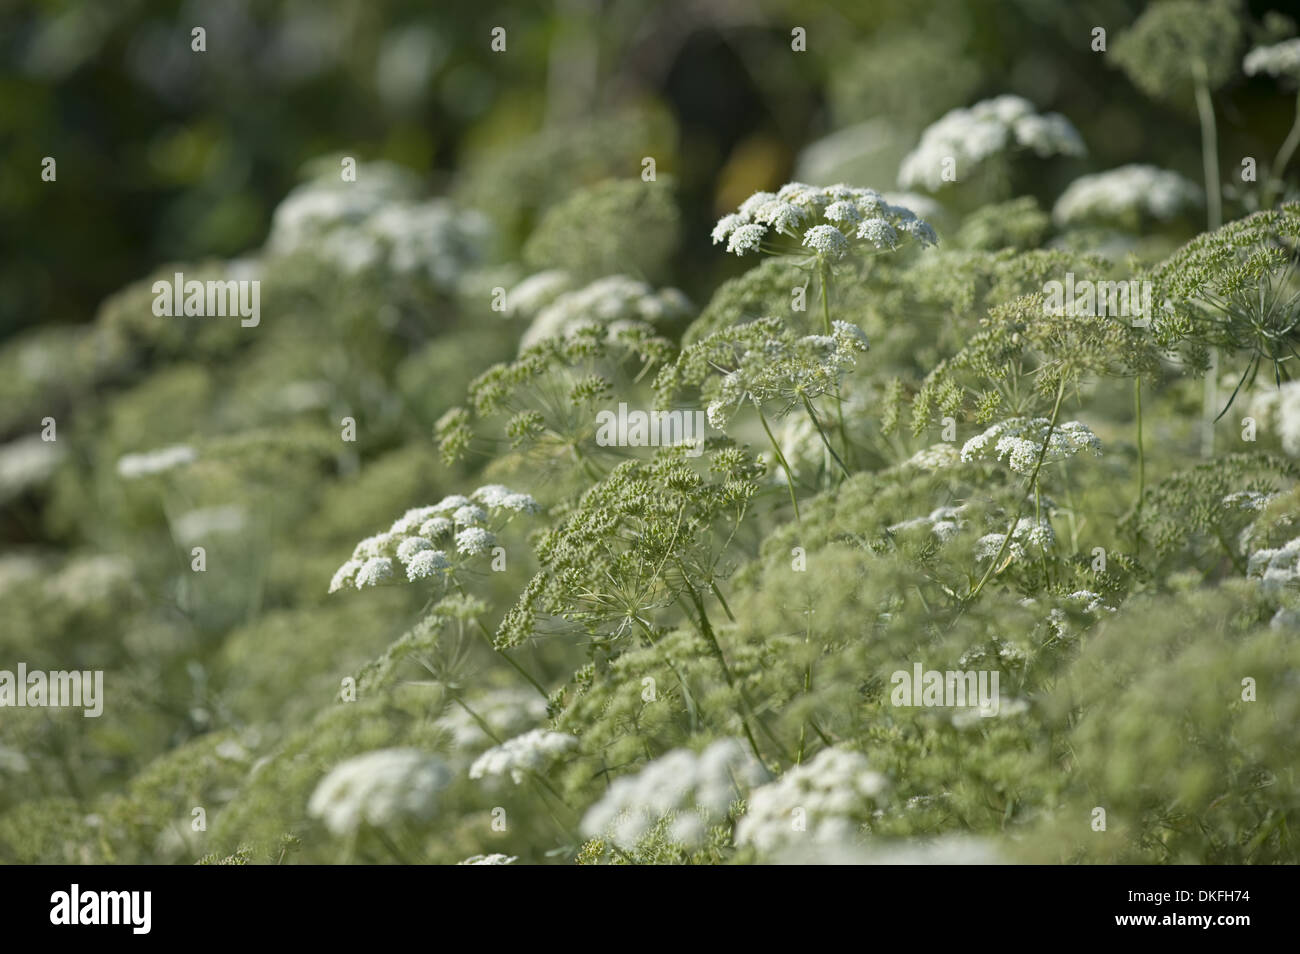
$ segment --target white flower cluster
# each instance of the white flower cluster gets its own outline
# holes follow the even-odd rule
[[[625,275],[602,277],[580,289],[562,293],[540,310],[520,341],[520,349],[525,349],[545,339],[570,337],[585,327],[606,327],[611,339],[627,327],[638,327],[653,330],[656,325],[684,317],[692,310],[691,301],[676,288],[655,289],[648,284]]]
[[[750,845],[768,855],[803,840],[815,844],[851,842],[862,818],[870,814],[869,807],[886,787],[885,777],[871,769],[866,757],[857,753],[833,747],[822,750],[808,763],[789,769],[780,779],[753,790],[748,799],[748,811],[737,823],[735,837],[737,845]]]
[[[173,520],[172,532],[178,542],[187,544],[204,540],[214,535],[242,532],[247,523],[248,511],[243,505],[230,504],[194,509],[178,516]]]
[[[351,558],[338,569],[331,580],[329,592],[333,593],[351,585],[359,589],[392,581],[401,565],[409,582],[427,579],[453,568],[452,558],[436,545],[453,546],[457,555],[471,557],[489,552],[496,543],[496,535],[483,525],[490,523],[503,524],[519,513],[535,514],[539,508],[531,495],[513,492],[501,485],[487,485],[475,490],[471,497],[451,495],[434,505],[409,510],[385,532],[366,538],[358,543]]]
[[[662,819],[672,816],[669,837],[676,843],[694,847],[702,843],[709,827],[723,821],[731,802],[742,797],[749,787],[766,779],[766,772],[742,742],[736,739],[723,739],[714,742],[697,754],[685,749],[676,749],[651,762],[637,774],[618,778],[587,812],[582,821],[582,832],[590,838],[608,834],[619,847],[631,848]]]
[[[1260,580],[1265,589],[1272,590],[1300,584],[1300,536],[1277,548],[1257,550],[1249,556],[1247,576]]]
[[[747,198],[737,211],[720,219],[711,233],[713,244],[727,241],[727,251],[738,255],[760,250],[761,243],[773,233],[800,240],[802,246],[827,259],[836,260],[844,256],[855,242],[864,242],[876,249],[894,248],[908,235],[923,246],[937,244],[937,237],[932,227],[906,207],[889,203],[878,191],[839,184],[821,188],[793,181],[781,187],[776,193],[758,192]]]
[[[1092,591],[1080,590],[1070,594],[1065,598],[1071,602],[1079,605],[1081,610],[1086,613],[1097,614],[1104,612],[1115,613],[1116,608],[1105,603],[1102,596]],[[1066,610],[1059,608],[1054,608],[1049,612],[1047,621],[1059,639],[1069,638],[1073,633]]]
[[[1160,221],[1168,221],[1202,203],[1202,192],[1198,186],[1178,173],[1143,164],[1130,164],[1105,172],[1082,176],[1071,183],[1056,201],[1052,215],[1058,225],[1069,225],[1085,222],[1113,222],[1135,214]]]
[[[189,464],[198,459],[198,454],[192,447],[185,445],[172,445],[149,452],[125,455],[117,461],[117,473],[124,479],[132,479],[159,474],[175,468]]]
[[[760,402],[784,397],[793,405],[802,397],[812,399],[835,390],[844,376],[856,366],[856,356],[869,350],[868,338],[858,327],[847,322],[837,320],[832,322],[832,335],[806,335],[789,344],[775,338],[767,338],[760,349],[747,350],[741,357],[738,366],[722,378],[718,394],[706,407],[709,425],[718,430],[725,430],[732,409],[739,409],[751,396]]]
[[[1260,421],[1271,420],[1275,430],[1279,435],[1282,448],[1287,455],[1300,457],[1300,381],[1288,381],[1277,389],[1258,393],[1252,400],[1250,414]]]
[[[1016,148],[1030,149],[1042,158],[1058,155],[1080,156],[1086,154],[1084,143],[1076,128],[1060,113],[1039,114],[1028,100],[1014,95],[1002,95],[971,106],[952,110],[925,130],[918,145],[901,162],[898,184],[903,188],[922,187],[933,192],[945,185],[943,174],[946,162],[953,159],[959,169],[967,169],[991,156]]]
[[[297,186],[282,200],[273,213],[266,249],[274,255],[288,254],[310,245],[322,235],[336,229],[355,228],[387,204],[409,199],[413,193],[410,183],[395,166],[377,163],[368,166],[355,182],[344,182],[322,176]]]
[[[975,647],[963,653],[958,661],[958,665],[964,668],[972,668],[977,664],[992,661],[999,664],[1021,665],[1027,660],[1027,654],[1024,649],[1011,642],[994,639],[990,645]]]
[[[481,261],[492,234],[487,218],[477,212],[458,209],[445,199],[413,201],[396,175],[378,174],[370,166],[351,183],[324,178],[305,183],[290,193],[274,212],[267,244],[268,252],[276,256],[306,251],[352,274],[380,264],[398,274],[424,273],[439,288],[451,288],[466,268]]]
[[[548,269],[534,274],[522,280],[507,292],[505,300],[505,315],[515,318],[531,318],[561,295],[574,289],[575,282],[570,273],[561,269]]]
[[[424,819],[431,816],[436,806],[437,793],[451,780],[451,772],[440,759],[417,750],[400,748],[373,751],[347,760],[334,767],[318,784],[308,803],[308,814],[319,819],[336,835],[352,834],[364,823],[382,829],[404,819]]]
[[[961,729],[975,728],[986,725],[991,712],[1002,718],[1023,714],[1029,709],[1028,700],[1000,696],[996,703],[991,703],[987,709],[976,706],[957,708],[951,713],[950,722],[954,728]]]
[[[1014,561],[1024,560],[1027,552],[1031,554],[1052,549],[1055,544],[1055,534],[1049,522],[1044,518],[1037,523],[1029,517],[1019,519],[1004,552]],[[1003,549],[1003,545],[1006,535],[1002,533],[989,533],[979,538],[975,545],[975,554],[977,559],[988,559],[996,557]]]
[[[1221,503],[1225,509],[1253,513],[1262,511],[1266,505],[1278,495],[1274,493],[1267,493],[1256,491],[1240,491],[1231,493],[1222,498]]]
[[[119,555],[100,554],[70,559],[52,576],[47,577],[44,582],[45,594],[69,608],[100,604],[126,592],[132,587],[137,576],[136,568],[129,558]]]
[[[946,506],[935,509],[928,515],[907,520],[888,527],[889,532],[896,533],[919,527],[925,527],[943,543],[949,542],[966,524],[962,517],[966,510],[966,504],[953,507]]]
[[[1098,455],[1101,451],[1100,441],[1087,426],[1078,421],[1069,421],[1051,428],[1047,418],[1013,418],[995,424],[963,445],[961,459],[965,462],[987,457],[991,444],[997,460],[1006,458],[1011,470],[1021,474],[1032,473],[1041,453],[1044,464],[1065,459],[1086,450]],[[1044,440],[1048,446],[1044,453]]]
[[[844,863],[869,865],[910,866],[951,866],[998,865],[1007,863],[994,844],[989,841],[964,835],[944,835],[931,839],[915,838],[886,843],[844,858]]]
[[[509,856],[499,853],[494,853],[485,855],[481,854],[472,856],[457,863],[459,865],[506,865],[514,863],[517,859],[517,856]]]
[[[932,472],[951,466],[961,461],[960,453],[951,443],[941,442],[919,450],[900,466],[905,467],[910,467],[925,471]]]
[[[1300,79],[1300,38],[1294,38],[1272,45],[1253,48],[1243,59],[1243,69],[1246,74],[1252,76],[1263,72],[1275,77],[1286,76]]]
[[[1269,626],[1273,629],[1285,629],[1300,630],[1300,609],[1289,607],[1280,607],[1270,620]]]
[[[473,779],[509,774],[516,784],[521,784],[528,773],[540,773],[578,744],[577,738],[571,735],[538,729],[534,729],[487,750],[470,766],[469,777]]]
[[[38,435],[30,435],[0,446],[0,502],[10,499],[30,488],[42,484],[51,477],[65,452],[56,441],[45,441]]]

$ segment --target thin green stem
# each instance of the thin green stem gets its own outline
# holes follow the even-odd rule
[[[1024,512],[1025,501],[1023,495],[1017,511],[997,553],[982,577],[963,601],[968,604],[979,594],[1001,561],[1009,546],[1014,532]],[[1037,501],[1037,484],[1039,475],[1051,437],[1054,432],[1065,390],[1065,383],[1063,378],[1059,384],[1048,428],[1030,477],[1030,485],[1035,488],[1035,496]]]
[[[476,618],[475,624],[491,649],[503,658],[524,678],[534,687],[545,700],[550,701],[550,696],[540,682],[529,673],[510,655],[506,649],[497,647],[491,634],[481,620]],[[453,577],[453,582],[461,595],[467,595],[465,588],[460,582]]]
[[[801,724],[795,765],[801,765],[804,757],[807,731],[807,722]],[[805,667],[803,692],[805,697],[810,694],[812,686],[812,663],[810,658]],[[810,642],[811,626],[805,628],[805,652]]]
[[[789,494],[797,522],[801,522],[792,469],[783,453],[770,428],[759,402],[755,398],[754,403],[763,428],[786,475]]]
[[[698,593],[690,583],[688,578],[683,573],[683,580],[686,590],[698,616],[697,629],[709,644],[721,668],[728,686],[736,689],[741,696],[742,710],[739,714],[744,732],[753,753],[762,766],[767,764],[757,743],[750,725],[748,710],[743,698],[743,690],[738,686],[714,633],[705,607]]]
[[[818,260],[818,266],[820,293],[820,301],[822,310],[824,333],[828,337],[833,334],[833,327],[829,306],[829,287],[830,273],[829,264],[819,255]],[[838,428],[846,456],[851,456],[851,449],[848,439],[843,410],[843,401],[837,384],[835,399]],[[837,455],[836,459],[847,475],[848,471]]]
[[[1218,229],[1222,223],[1222,202],[1217,143],[1217,130],[1213,104],[1209,89],[1206,65],[1198,60],[1192,63],[1195,97],[1201,131],[1203,168],[1205,183],[1208,229]],[[1218,347],[1211,349],[1209,370],[1204,381],[1203,408],[1200,431],[1202,456],[1208,458],[1214,454],[1214,427],[1219,361]]]
[[[819,294],[823,320],[823,333],[827,336],[832,336],[832,323],[830,315],[828,299],[829,266],[823,257],[818,256],[818,264]]]
[[[725,598],[718,586],[715,580],[710,580],[709,584],[712,592],[718,600],[729,620],[734,623],[736,619]]]
[[[502,745],[502,740],[495,734],[488,722],[466,704],[460,697],[458,693],[452,691],[450,693],[452,700],[466,712],[492,741],[498,745]]]
[[[1268,177],[1264,185],[1262,207],[1266,209],[1271,208],[1276,195],[1281,192],[1282,178],[1286,167],[1300,143],[1300,94],[1298,94],[1295,117],[1292,127],[1280,148],[1269,170]]]
[[[687,715],[692,733],[697,732],[701,721],[698,706],[690,690],[688,683],[671,658],[665,654],[665,660],[669,669],[677,679],[683,694],[683,700],[687,710]],[[636,616],[635,621],[640,628],[649,646],[653,647],[657,645],[649,628],[640,618]]]
[[[805,395],[801,394],[802,401],[813,424],[825,447],[841,470],[844,476],[849,476],[850,472],[845,464],[831,444],[821,425],[809,398]]]
[[[1203,384],[1203,407],[1200,425],[1201,453],[1204,458],[1213,457],[1215,442],[1215,423],[1219,416],[1216,412],[1218,404],[1218,384],[1220,360],[1220,349],[1215,346],[1210,348],[1209,361]]]
[[[1141,531],[1140,518],[1145,489],[1145,460],[1143,430],[1143,417],[1141,387],[1141,375],[1135,376],[1134,389],[1135,415],[1137,458],[1138,467],[1137,474],[1137,490],[1134,508],[1135,546],[1135,556],[1140,556],[1141,540]]]
[[[1218,229],[1222,224],[1222,202],[1217,143],[1217,129],[1213,103],[1211,98],[1205,64],[1198,60],[1192,64],[1196,104],[1201,128],[1203,168],[1207,203],[1207,220],[1209,230]]]
[[[478,628],[491,648],[503,658],[525,679],[536,689],[541,696],[549,702],[550,696],[540,682],[528,672],[503,648],[498,649],[495,645],[491,634],[481,621],[475,620]]]

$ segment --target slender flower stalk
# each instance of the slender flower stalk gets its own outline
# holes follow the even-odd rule
[[[780,464],[785,472],[787,479],[787,487],[796,521],[801,521],[797,496],[795,492],[795,480],[793,471],[780,446],[772,432],[760,403],[754,399],[754,405],[757,411],[760,421]]]
[[[1063,378],[1058,387],[1046,433],[1029,477],[1029,484],[1035,491],[1036,507],[1038,502],[1038,478],[1055,430],[1060,408],[1065,391],[1065,383]],[[977,597],[994,572],[1000,565],[1012,540],[1015,530],[1024,514],[1025,500],[1022,494],[1022,500],[998,550],[978,583],[965,597],[964,602],[968,604]]]

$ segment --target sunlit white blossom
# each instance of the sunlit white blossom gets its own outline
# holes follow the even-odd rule
[[[506,314],[512,317],[531,318],[561,295],[572,290],[574,286],[574,280],[568,272],[556,269],[536,273],[520,282],[506,293]]]
[[[736,212],[723,216],[711,234],[715,245],[727,241],[727,251],[739,255],[760,250],[764,242],[778,235],[800,240],[801,247],[832,261],[840,259],[852,249],[855,241],[863,240],[878,249],[895,247],[900,242],[900,234],[910,236],[923,246],[937,244],[937,237],[932,227],[904,205],[892,203],[875,190],[838,184],[822,188],[792,181],[783,186],[777,193],[759,192],[749,197]]]
[[[291,192],[274,212],[266,251],[272,256],[311,255],[352,274],[381,266],[393,273],[424,276],[438,287],[450,288],[467,268],[483,260],[493,231],[487,218],[477,211],[458,208],[445,198],[417,200],[411,183],[379,164],[368,164],[353,183],[323,177],[306,183]]]
[[[1269,421],[1280,440],[1283,451],[1292,457],[1300,457],[1300,381],[1293,380],[1284,382],[1277,388],[1262,389],[1251,399],[1250,414],[1261,422]]]
[[[117,472],[123,479],[133,479],[162,473],[193,462],[199,458],[196,450],[188,445],[173,445],[149,452],[125,455],[117,461]]]
[[[1242,66],[1245,73],[1252,76],[1261,73],[1266,73],[1274,77],[1281,76],[1300,78],[1300,38],[1293,38],[1273,45],[1256,47],[1245,56]]]
[[[735,228],[731,231],[726,250],[737,255],[742,255],[749,251],[757,251],[760,247],[767,230],[766,226],[758,224],[745,224]]]
[[[459,865],[502,865],[511,864],[517,860],[517,856],[509,856],[499,853],[493,853],[495,854],[475,855],[456,863]]]
[[[393,560],[386,557],[374,557],[365,561],[355,576],[355,587],[359,589],[369,586],[377,586],[392,579],[394,573]]]
[[[435,540],[451,532],[454,526],[453,522],[445,517],[438,516],[430,518],[420,525],[418,529],[419,535],[431,540]]]
[[[536,729],[510,739],[487,750],[474,762],[469,771],[469,778],[476,779],[491,776],[509,775],[516,784],[521,784],[529,773],[542,772],[552,763],[577,746],[578,740],[572,735]]]
[[[398,559],[404,564],[408,564],[419,552],[433,549],[432,541],[426,538],[416,536],[406,538],[398,545],[396,553]]]
[[[1064,460],[1086,450],[1096,454],[1101,454],[1100,441],[1087,426],[1077,421],[1070,421],[1052,426],[1047,418],[1012,418],[993,425],[981,434],[971,438],[962,446],[961,459],[966,462],[988,457],[991,444],[995,460],[1006,460],[1012,471],[1023,474],[1032,474],[1041,457],[1043,464]],[[1044,451],[1044,440],[1048,444]]]
[[[357,560],[348,560],[337,569],[331,580],[328,592],[332,594],[337,592],[344,588],[353,586],[357,572],[363,567],[363,561]]]
[[[1052,212],[1053,218],[1059,225],[1071,225],[1082,222],[1122,222],[1132,215],[1165,222],[1201,205],[1203,192],[1197,185],[1179,174],[1150,165],[1132,164],[1100,173],[1082,176],[1071,183],[1056,201]]]
[[[1300,584],[1300,537],[1296,537],[1278,548],[1264,548],[1251,553],[1249,557],[1247,571],[1248,577],[1260,580],[1265,589],[1277,589]]]
[[[239,533],[245,528],[249,514],[245,507],[235,504],[228,504],[191,510],[177,516],[173,522],[173,533],[178,542],[187,543],[201,541],[215,535]]]
[[[1007,534],[1001,533],[990,533],[979,538],[975,545],[975,554],[977,559],[988,559],[997,556],[999,552],[1004,552],[1004,557],[1016,561],[1024,560],[1027,554],[1031,556],[1042,551],[1050,551],[1055,545],[1055,533],[1049,522],[1044,518],[1037,522],[1026,516],[1018,521],[1004,550],[1003,545]]]
[[[451,780],[451,773],[440,759],[412,749],[384,749],[351,758],[335,766],[318,784],[308,803],[308,814],[321,820],[332,833],[340,836],[354,833],[364,824],[379,828],[385,828],[407,819],[421,820],[429,818],[436,810],[438,793]]]
[[[444,551],[433,549],[422,549],[414,554],[406,563],[407,578],[411,582],[429,578],[450,567],[450,563],[447,559]]]
[[[455,524],[462,527],[479,525],[487,520],[487,512],[480,507],[473,505],[467,505],[457,509],[453,515],[453,520]]]
[[[1081,136],[1068,119],[1057,113],[1039,115],[1029,100],[1013,95],[1003,95],[971,106],[952,110],[925,130],[918,145],[903,159],[899,173],[899,185],[905,188],[922,187],[934,192],[948,184],[943,176],[947,163],[955,161],[959,169],[967,169],[994,155],[1016,148],[1030,150],[1042,158],[1057,155],[1082,156],[1086,151]]]
[[[743,743],[735,739],[724,739],[712,743],[698,754],[686,749],[677,749],[660,756],[636,773],[617,778],[583,817],[582,831],[590,837],[607,835],[620,847],[631,848],[660,821],[670,815],[674,820],[668,835],[675,842],[688,845],[700,844],[707,826],[723,821],[731,803],[742,797],[749,787],[765,779],[768,775]]]
[[[755,789],[749,795],[747,812],[737,823],[735,837],[737,845],[751,845],[765,855],[805,840],[813,844],[845,843],[853,840],[862,821],[870,815],[876,799],[888,786],[885,777],[872,769],[866,756],[832,746],[822,750],[808,762],[788,769],[779,779]],[[797,817],[803,824],[797,828],[791,821]]]
[[[567,338],[592,325],[606,327],[612,336],[621,328],[640,327],[652,332],[658,326],[686,316],[692,309],[690,301],[680,290],[673,288],[656,289],[648,283],[623,275],[613,275],[598,279],[581,288],[562,293],[540,310],[521,338],[520,347],[521,351],[549,338]]]
[[[488,531],[478,527],[470,527],[457,533],[455,539],[457,551],[464,554],[476,555],[487,552],[495,543],[495,535]]]

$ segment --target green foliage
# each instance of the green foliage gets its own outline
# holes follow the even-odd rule
[[[328,155],[267,215],[243,259],[210,258],[201,242],[106,299],[90,323],[28,330],[0,344],[0,669],[103,671],[104,708],[5,705],[0,723],[0,861],[8,863],[411,863],[746,864],[780,862],[1295,863],[1300,648],[1300,492],[1296,258],[1300,205],[1271,202],[1288,177],[1285,154],[1260,187],[1225,193],[1228,224],[1191,238],[1189,184],[1161,170],[1195,164],[1178,126],[1160,167],[1130,165],[1090,179],[1062,214],[1064,182],[1047,174],[1013,193],[1009,152],[1080,155],[1089,110],[1140,129],[1146,106],[1095,110],[1071,88],[1050,104],[997,95],[953,115],[995,79],[1033,80],[1037,62],[991,42],[1009,14],[890,3],[804,11],[821,48],[770,74],[752,67],[764,30],[726,53],[643,59],[622,7],[583,29],[543,11],[510,26],[510,55],[485,66],[456,10],[429,12],[445,34],[396,31],[380,45],[428,52],[427,83],[375,68],[392,138],[348,180]],[[1139,91],[1166,100],[1230,87],[1242,37],[1274,42],[1291,29],[1275,17],[1258,27],[1230,0],[1151,4],[1112,49]],[[262,322],[154,315],[153,280],[259,276]],[[757,104],[712,138],[687,119],[705,61],[724,84],[733,55]],[[174,175],[215,160],[219,131],[159,134],[147,155]],[[884,188],[915,141],[907,175],[951,204],[823,179],[809,169],[887,167]],[[1251,407],[1247,420],[1206,416],[1200,391],[1206,375]],[[610,429],[616,413],[676,412],[699,431]],[[955,181],[930,162],[960,130],[982,129],[988,142],[964,141]],[[819,100],[843,127],[794,156]],[[1110,291],[1150,281],[1150,314],[1128,314]],[[617,96],[587,82],[628,59]],[[432,111],[452,137],[435,143],[411,116]],[[1160,181],[1172,189],[1174,212],[1132,185]],[[554,66],[554,36],[574,42],[572,72]],[[430,197],[415,170],[432,167],[450,194]],[[1221,443],[1209,459],[1192,449],[1207,427]],[[774,96],[797,79],[825,97]],[[1064,285],[1096,293],[1067,303]]]
[[[1164,304],[1153,323],[1161,345],[1181,347],[1194,367],[1204,367],[1213,348],[1239,358],[1242,368],[1227,406],[1263,366],[1277,384],[1290,377],[1289,362],[1298,356],[1296,347],[1300,342],[1300,294],[1295,277],[1297,239],[1300,235],[1300,205],[1288,204],[1276,210],[1259,212],[1196,237],[1151,271],[1151,278]]]
[[[1005,248],[1026,250],[1040,247],[1051,229],[1050,217],[1039,206],[1037,200],[1029,195],[1011,201],[985,206],[966,218],[956,236],[956,242],[964,248],[993,251]]]
[[[1186,94],[1198,81],[1212,90],[1221,87],[1237,70],[1242,27],[1239,0],[1162,0],[1149,5],[1129,30],[1116,39],[1113,54],[1115,61],[1143,93],[1154,98],[1167,99],[1187,98]]]
[[[526,263],[536,268],[560,268],[591,279],[622,271],[657,282],[666,277],[668,261],[678,243],[679,213],[672,197],[673,184],[670,176],[662,178],[650,189],[639,178],[604,182],[579,191],[546,211],[521,252]]]

